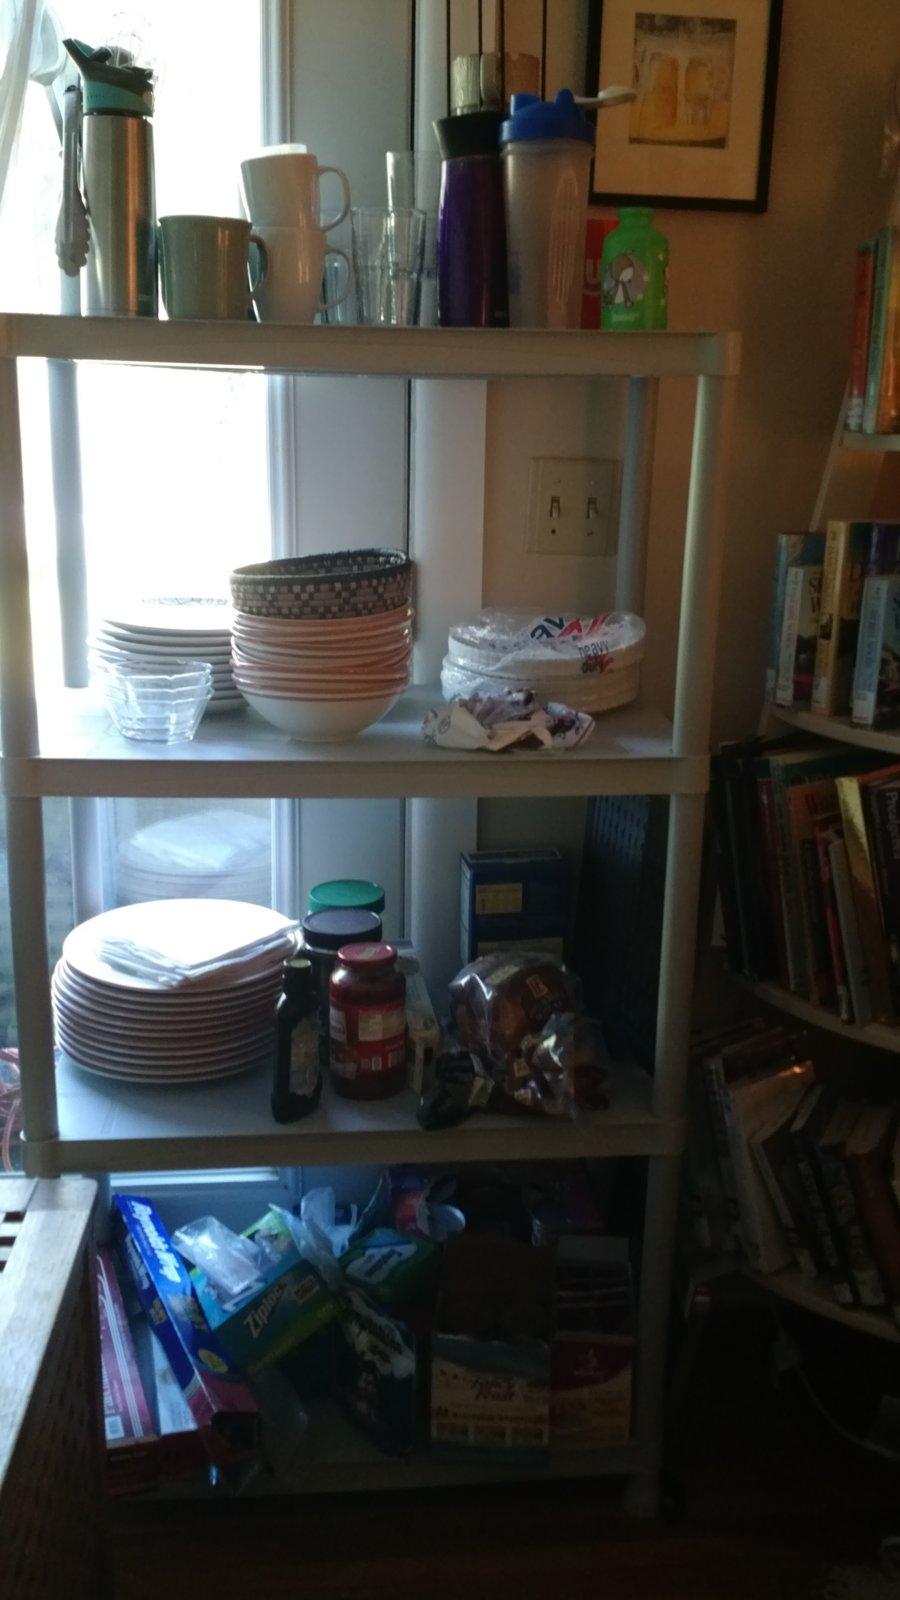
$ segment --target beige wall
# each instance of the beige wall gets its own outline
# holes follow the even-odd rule
[[[657,220],[671,241],[670,327],[738,329],[744,334],[744,364],[735,435],[715,709],[715,737],[750,731],[758,719],[774,536],[781,530],[808,524],[845,380],[855,245],[879,227],[888,200],[878,172],[883,107],[890,75],[900,66],[900,0],[785,0],[769,210],[763,216],[695,211],[661,211]],[[615,447],[620,425],[616,397],[600,384],[588,404],[583,389],[511,386],[491,392],[488,423],[485,595],[490,604],[505,598],[521,603],[596,603],[610,596],[607,562],[556,565],[550,557],[524,557],[528,457],[534,453],[581,455]],[[689,385],[663,384],[653,504],[647,616],[649,635],[645,682],[648,697],[664,705],[671,692],[689,445]],[[577,53],[563,36],[561,7],[547,90],[557,87],[556,62],[572,64]],[[584,22],[567,3],[568,26]]]

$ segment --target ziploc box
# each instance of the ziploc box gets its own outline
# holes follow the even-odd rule
[[[254,1399],[227,1358],[223,1348],[206,1323],[188,1273],[162,1221],[149,1199],[117,1193],[113,1200],[113,1227],[141,1305],[170,1365],[198,1427],[209,1432],[219,1453],[236,1459],[256,1448],[259,1436],[259,1413]]]
[[[293,1348],[324,1328],[336,1315],[336,1302],[317,1271],[300,1255],[289,1229],[277,1211],[272,1210],[244,1231],[244,1237],[264,1243],[265,1264],[261,1269],[262,1285],[237,1298],[226,1298],[202,1269],[195,1268],[190,1275],[205,1318],[235,1366],[251,1374],[287,1355]]]
[[[442,1453],[527,1461],[541,1459],[549,1444],[553,1252],[509,1240],[460,1234],[450,1238],[444,1250],[432,1349],[430,1419],[431,1444]]]
[[[461,858],[460,953],[463,965],[497,948],[539,949],[563,958],[568,927],[570,891],[568,866],[557,848],[463,852]]]

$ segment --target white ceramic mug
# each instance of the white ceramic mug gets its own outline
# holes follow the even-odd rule
[[[350,268],[345,252],[327,245],[325,230],[317,227],[283,227],[261,224],[256,230],[262,239],[267,254],[267,273],[252,295],[260,321],[310,324],[318,312],[331,309],[345,299],[349,290]],[[338,256],[345,264],[345,279],[342,293],[323,303],[323,272],[326,255]]]
[[[243,201],[248,216],[254,225],[271,224],[275,226],[292,227],[304,221],[317,228],[321,226],[319,183],[324,174],[334,174],[340,181],[343,192],[343,209],[332,213],[329,228],[336,226],[348,215],[350,204],[349,179],[340,168],[319,165],[316,157],[302,146],[290,145],[264,149],[241,163]]]

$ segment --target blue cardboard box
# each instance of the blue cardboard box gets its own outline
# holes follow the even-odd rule
[[[258,1441],[259,1419],[256,1403],[207,1323],[193,1289],[190,1276],[152,1202],[139,1196],[116,1194],[113,1200],[113,1222],[115,1235],[147,1319],[162,1348],[198,1427],[209,1435],[212,1455],[239,1458],[253,1449]]]
[[[460,954],[463,965],[497,948],[539,949],[563,959],[569,919],[570,885],[567,864],[557,848],[536,849],[470,851],[461,854]]]

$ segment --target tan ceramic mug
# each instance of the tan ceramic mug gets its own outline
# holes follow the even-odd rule
[[[163,302],[170,318],[183,319],[243,320],[247,318],[251,295],[264,282],[268,265],[265,244],[251,229],[251,223],[241,218],[198,215],[174,215],[161,218],[159,223],[160,267]],[[255,282],[250,280],[250,244],[254,245]]]

